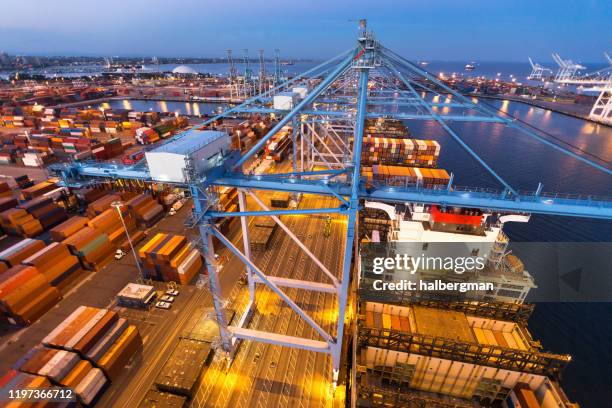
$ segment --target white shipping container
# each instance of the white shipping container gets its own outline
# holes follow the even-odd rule
[[[273,105],[274,109],[285,110],[292,110],[297,102],[298,98],[297,94],[290,92],[283,92],[278,94],[274,95],[273,100]]]
[[[67,352],[53,367],[49,369],[47,376],[54,381],[58,382],[68,374],[80,360],[80,359],[76,353]]]
[[[84,325],[80,329],[72,338],[65,342],[65,347],[71,351],[77,343],[109,312],[105,309],[101,309]]]
[[[308,90],[306,87],[296,87],[292,88],[292,90],[293,93],[297,94],[300,99],[304,99],[307,96]]]
[[[103,373],[99,368],[92,368],[87,374],[75,388],[76,393],[85,405],[90,405],[91,403],[107,382],[106,378]]]
[[[184,274],[186,270],[187,270],[195,263],[197,259],[200,255],[198,250],[194,248],[184,261],[179,265],[177,269],[179,273],[180,274]]]

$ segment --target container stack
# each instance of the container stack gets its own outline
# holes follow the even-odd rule
[[[33,181],[31,180],[30,179],[28,175],[23,175],[19,176],[14,176],[14,179],[16,183],[18,188],[23,189],[30,187],[34,185]]]
[[[68,238],[87,226],[88,218],[80,216],[74,216],[56,226],[50,230],[51,239],[56,242],[60,242]]]
[[[5,198],[0,198],[0,212],[2,212],[6,210],[11,208],[15,208],[18,204],[18,202],[16,198],[12,197],[3,197]]]
[[[159,390],[191,398],[195,390],[204,366],[206,365],[211,354],[211,347],[209,343],[184,338],[180,338],[179,342],[168,359],[165,363],[155,381],[155,385]]]
[[[510,393],[506,402],[506,406],[511,407],[524,408],[537,408],[544,407],[538,401],[538,399],[534,391],[532,391],[528,384],[524,383],[518,383]]]
[[[81,306],[67,318],[42,340],[42,344],[47,347],[78,353],[81,358],[87,360],[94,366],[102,370],[107,378],[112,381],[117,379],[123,369],[137,352],[142,349],[142,340],[136,326],[130,325],[114,311],[92,307]]]
[[[43,229],[46,230],[66,220],[68,217],[65,209],[55,203],[51,197],[41,196],[23,203],[17,207],[25,210],[40,222]]]
[[[0,182],[0,199],[13,198],[13,193],[8,183],[4,182]]]
[[[149,228],[163,217],[164,213],[163,207],[159,204],[150,196],[145,194],[140,194],[125,203],[135,216],[137,221],[140,226]]]
[[[113,138],[104,143],[104,149],[108,158],[116,157],[117,156],[123,153],[124,149],[120,138]]]
[[[35,237],[43,232],[43,227],[40,222],[25,210],[18,208],[11,208],[0,213],[0,225],[3,231],[8,234],[26,237]]]
[[[429,140],[422,140],[403,138],[375,137],[365,137],[363,140],[362,163],[367,164],[411,165],[421,167],[436,167],[440,151],[440,146],[437,141]]]
[[[147,127],[141,127],[143,128],[136,129],[136,133],[135,138],[136,142],[142,145],[152,144],[160,140],[159,134],[152,129]]]
[[[75,256],[71,255],[66,245],[60,243],[54,242],[24,260],[22,264],[36,267],[40,273],[44,275],[52,286],[56,287],[61,291],[67,288],[70,284],[76,280],[81,273],[81,267],[78,260]]]
[[[108,236],[109,241],[116,247],[125,247],[127,244],[127,239],[124,227],[116,208],[112,208],[103,212],[88,222],[88,226]],[[134,218],[126,206],[122,206],[120,209],[126,227],[134,244],[138,242],[144,238],[144,234],[140,231],[136,231],[136,223]]]
[[[187,398],[185,397],[155,390],[149,390],[142,401],[140,403],[138,408],[183,408],[187,402]]]
[[[375,119],[366,119],[364,133],[365,136],[372,137],[383,137],[404,138],[408,138],[411,136],[409,131],[401,120],[386,118],[377,118]]]
[[[281,193],[277,192],[272,195],[272,196],[270,200],[271,204],[272,207],[279,208],[288,208],[291,197],[289,193]]]
[[[173,281],[183,284],[187,284],[191,282],[202,266],[202,259],[199,251],[190,244],[185,236],[168,234],[162,233],[158,233],[139,250],[139,256],[144,267],[145,272],[147,276],[153,279],[163,281]]]
[[[172,206],[178,199],[178,195],[168,192],[163,192],[158,195],[158,201],[162,206],[165,210],[169,210]],[[222,199],[222,197],[220,197],[220,202]]]
[[[74,193],[81,202],[85,204],[89,204],[93,202],[107,194],[108,193],[104,190],[96,188],[85,188],[74,191]]]
[[[106,194],[92,202],[88,205],[86,213],[90,218],[94,217],[111,208],[111,204],[115,201],[121,201],[121,196],[118,194]]]
[[[271,217],[255,217],[253,224],[253,226],[250,231],[249,236],[250,248],[254,251],[264,251],[268,249],[274,233],[278,225]]]
[[[22,326],[32,324],[58,302],[61,298],[61,294],[56,288],[51,286],[47,278],[34,267],[21,265],[17,265],[7,270],[0,274],[0,308],[9,323]]]
[[[107,235],[89,227],[85,226],[61,242],[67,246],[72,254],[77,256],[83,268],[88,270],[97,271],[106,265],[112,259],[112,255],[115,248],[109,240]]]
[[[370,182],[380,183],[392,186],[415,187],[417,186],[432,189],[441,189],[447,187],[450,177],[446,171],[442,169],[434,169],[411,167],[380,165],[374,165],[371,167],[362,167],[362,175]]]
[[[29,200],[41,196],[46,193],[58,188],[57,185],[58,179],[49,179],[51,180],[44,181],[36,184],[28,188],[22,189],[22,194],[25,200]]]
[[[45,247],[44,241],[27,238],[13,245],[0,253],[0,263],[4,263],[9,267],[19,265],[24,260]]]
[[[13,378],[28,376],[40,378],[38,383],[29,385],[33,388],[49,387],[53,384],[73,389],[79,402],[85,406],[93,406],[110,382],[115,380],[136,353],[142,349],[142,341],[136,327],[128,324],[126,320],[118,317],[116,312],[91,307],[81,306],[60,324],[42,340],[42,345],[37,345],[28,352],[14,365],[12,370],[2,379],[2,383],[14,384]]]
[[[6,375],[0,378],[0,391],[4,395],[8,395],[9,390],[22,389],[49,389],[52,385],[46,377],[28,374],[14,370],[10,370]],[[12,402],[4,406],[11,407],[39,406],[42,407],[53,406],[52,403],[46,404],[43,402],[39,402],[35,404],[31,403],[26,403]]]

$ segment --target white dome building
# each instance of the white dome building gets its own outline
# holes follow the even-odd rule
[[[190,67],[185,65],[181,65],[176,67],[172,70],[172,73],[176,74],[191,75],[197,75],[198,73],[197,71]]]

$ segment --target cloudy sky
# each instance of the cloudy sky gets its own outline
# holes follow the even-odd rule
[[[396,1],[380,0],[296,0],[105,0],[98,1],[78,0],[2,0],[0,8],[0,49],[12,53],[47,55],[222,56],[229,47],[238,51],[249,47],[253,56],[260,47],[272,54],[273,48],[280,48],[284,57],[324,58],[349,48],[355,36],[357,23],[349,21],[366,17],[369,25],[386,45],[413,59],[525,61],[527,54],[541,61],[549,61],[551,52],[556,51],[565,57],[584,62],[601,62],[603,50],[612,50],[612,0],[400,0]]]

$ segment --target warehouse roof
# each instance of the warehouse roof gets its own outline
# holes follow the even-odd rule
[[[191,67],[184,65],[179,65],[172,70],[173,73],[182,74],[187,74],[194,75],[199,73],[194,69]]]
[[[226,132],[207,130],[200,130],[192,129],[182,133],[172,140],[151,150],[151,152],[168,153],[183,155],[187,155],[204,147],[205,146],[222,137],[227,137]]]

